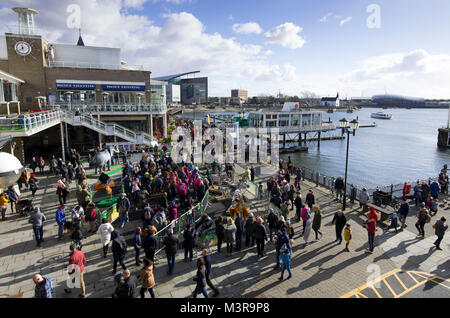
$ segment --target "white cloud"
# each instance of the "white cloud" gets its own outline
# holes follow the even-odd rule
[[[144,4],[149,0],[124,0],[124,6],[128,8],[133,8],[142,10],[143,8],[143,4]]]
[[[247,22],[249,23],[238,24],[234,24],[232,28],[233,28],[233,31],[239,34],[261,34],[263,31],[259,24],[254,22]]]
[[[265,43],[268,44],[279,44],[285,47],[293,49],[300,48],[307,42],[298,34],[302,31],[302,28],[290,22],[283,23],[285,24],[280,25],[265,33],[266,40]]]
[[[228,17],[228,20],[233,20],[234,18],[232,14],[231,13]]]
[[[412,51],[378,56],[368,58],[362,61],[360,68],[352,71],[347,74],[342,78],[342,82],[347,83],[348,85],[360,90],[373,90],[378,88],[378,93],[383,91],[384,86],[388,87],[389,92],[421,97],[449,97],[448,90],[450,84],[450,54],[431,54],[423,49],[417,49]]]
[[[157,24],[144,15],[143,11],[129,13],[123,0],[46,0],[38,7],[39,13],[36,19],[36,26],[43,30],[43,36],[51,42],[75,44],[78,38],[78,30],[66,28],[67,17],[66,6],[72,3],[80,4],[82,34],[85,44],[89,46],[121,47],[121,57],[129,65],[143,65],[145,69],[152,71],[152,77],[194,70],[201,70],[201,76],[209,76],[210,96],[228,96],[233,84],[246,83],[248,89],[252,90],[257,94],[262,90],[267,91],[296,79],[296,68],[288,63],[279,65],[270,61],[266,51],[261,46],[247,43],[223,36],[219,33],[209,33],[202,22],[192,14],[185,12],[164,14],[164,23]],[[0,24],[15,24],[17,19],[14,13],[8,15],[6,10],[0,11],[5,17]],[[18,4],[14,0],[3,0],[12,7]],[[145,3],[137,1],[126,4],[138,6]],[[33,8],[32,0],[24,5]]]
[[[350,17],[348,17],[340,21],[340,24],[341,26],[351,21],[352,19],[351,15]]]
[[[328,18],[332,16],[334,14],[330,12],[331,13],[329,13],[321,18],[320,20],[319,18],[319,22],[324,23],[328,20]]]
[[[269,56],[274,55],[274,51],[270,50],[266,50],[265,53],[266,56]]]

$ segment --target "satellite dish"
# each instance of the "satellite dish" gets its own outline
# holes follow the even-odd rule
[[[0,162],[2,163],[0,166],[0,189],[6,189],[10,186],[16,184],[17,181],[22,173],[26,169],[22,165],[20,161],[14,156],[8,153],[0,152]]]

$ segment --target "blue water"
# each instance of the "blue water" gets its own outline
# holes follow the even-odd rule
[[[367,108],[350,114],[343,112],[338,112],[331,114],[324,112],[323,117],[325,121],[329,118],[339,126],[339,120],[344,117],[350,121],[358,117],[361,124],[368,124],[376,122],[377,128],[361,128],[357,130],[356,135],[350,139],[348,183],[373,189],[378,186],[383,186],[432,177],[437,177],[438,173],[444,164],[450,165],[450,149],[441,149],[437,147],[438,128],[447,125],[448,109],[381,109]],[[320,151],[317,146],[317,142],[308,142],[309,152],[282,154],[281,158],[286,160],[290,156],[296,166],[305,167],[328,176],[344,176],[347,142],[346,140],[332,140],[322,141]],[[378,111],[384,111],[393,115],[391,120],[371,119],[370,114]],[[195,119],[202,119],[205,115],[197,112]],[[187,118],[195,117],[191,114]],[[337,131],[331,133],[337,135]]]
[[[338,121],[344,117],[350,121],[358,116],[361,124],[377,123],[377,128],[361,128],[357,130],[356,136],[350,136],[349,164],[348,177],[349,183],[370,188],[420,179],[426,179],[430,177],[437,177],[438,173],[444,164],[450,164],[450,150],[437,148],[438,128],[447,125],[448,109],[385,109],[364,109],[350,114],[342,112],[330,114],[324,112],[323,119],[328,120],[329,116],[332,121],[339,125]],[[321,149],[317,150],[317,142],[308,142],[309,152],[289,154],[295,165],[309,168],[329,176],[344,176],[347,140],[321,141]],[[393,115],[391,120],[371,119],[370,114],[378,111],[384,111]],[[288,155],[284,153],[280,158],[287,159]]]

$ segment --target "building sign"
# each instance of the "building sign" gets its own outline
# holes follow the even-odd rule
[[[144,85],[122,85],[106,84],[102,84],[102,90],[105,91],[145,91],[146,86]]]
[[[74,83],[73,83],[56,83],[56,88],[60,90],[95,90],[96,86],[95,84]]]

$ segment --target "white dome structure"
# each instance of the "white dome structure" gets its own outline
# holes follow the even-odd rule
[[[24,170],[25,169],[22,165],[20,161],[14,156],[8,153],[0,152],[0,189],[6,189],[10,186],[15,184]]]

